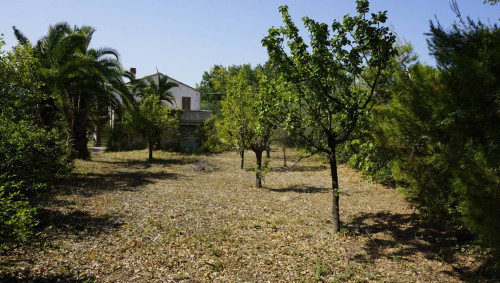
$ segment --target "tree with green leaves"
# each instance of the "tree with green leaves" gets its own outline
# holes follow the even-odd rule
[[[129,123],[132,128],[143,136],[148,141],[149,157],[149,161],[153,161],[153,151],[154,145],[159,143],[162,135],[166,130],[175,131],[178,127],[178,111],[167,106],[166,102],[172,104],[176,103],[174,95],[169,91],[179,85],[173,82],[168,82],[168,77],[158,72],[156,78],[150,77],[133,81],[131,87],[135,95],[141,98],[138,102],[138,108],[130,111],[129,118]]]
[[[273,132],[279,123],[283,110],[280,85],[277,80],[272,79],[259,70],[256,71],[258,82],[257,89],[249,82],[244,69],[240,69],[235,75],[223,70],[221,74],[224,80],[226,91],[225,99],[221,103],[221,116],[216,123],[221,138],[237,147],[242,160],[241,165],[243,169],[244,161],[244,151],[247,149],[253,151],[256,156],[256,187],[262,187],[263,174],[266,166],[262,163],[262,153],[269,148]]]
[[[428,42],[431,53],[436,59],[440,75],[442,104],[439,113],[443,119],[437,121],[436,129],[440,129],[439,135],[430,136],[429,144],[435,144],[429,157],[433,160],[440,171],[440,175],[448,178],[447,186],[452,189],[452,195],[458,196],[450,205],[454,207],[465,226],[478,236],[496,252],[498,262],[500,262],[500,240],[497,233],[500,228],[500,138],[500,31],[497,25],[487,25],[469,19],[453,25],[451,29],[446,29],[439,24],[432,23]]]
[[[59,128],[52,129],[44,127],[42,112],[47,97],[42,91],[43,83],[40,79],[40,65],[29,43],[15,46],[12,51],[6,52],[2,50],[5,43],[0,36],[0,161],[0,216],[0,252],[3,252],[14,244],[22,244],[30,241],[34,235],[33,229],[38,223],[36,216],[36,206],[39,202],[50,194],[56,175],[68,173],[71,169],[71,163],[68,157],[67,146],[64,136]]]
[[[86,159],[91,157],[87,147],[88,133],[92,126],[89,118],[96,109],[102,108],[102,105],[110,106],[119,111],[121,103],[133,104],[133,97],[127,90],[122,79],[124,73],[118,59],[118,53],[115,49],[105,48],[95,49],[90,47],[91,42],[95,29],[89,26],[71,28],[67,23],[60,23],[49,27],[48,34],[38,41],[34,48],[34,54],[41,64],[40,72],[44,86],[42,91],[48,95],[43,108],[44,124],[52,128],[57,121],[57,113],[61,113],[66,121],[70,143],[78,158]],[[13,27],[16,36],[21,44],[25,44],[29,41],[20,31]]]
[[[217,89],[225,89],[225,98],[221,102],[221,111],[220,118],[216,120],[216,125],[219,135],[223,140],[237,149],[241,159],[240,169],[244,169],[244,156],[247,142],[251,133],[251,128],[255,118],[252,111],[252,104],[255,99],[252,87],[247,81],[242,72],[238,72],[234,75],[225,69],[218,69],[218,79],[214,81]]]
[[[339,197],[339,189],[335,148],[349,139],[360,117],[367,114],[374,104],[381,73],[394,53],[395,36],[383,25],[387,19],[386,12],[373,13],[369,14],[369,3],[365,0],[357,0],[357,16],[345,15],[342,23],[334,20],[330,30],[327,24],[317,22],[307,17],[303,18],[304,25],[309,31],[311,45],[307,45],[299,34],[299,30],[290,17],[287,6],[280,7],[285,26],[278,28],[272,28],[262,42],[267,49],[270,58],[283,74],[288,83],[297,89],[289,98],[289,109],[286,128],[293,134],[300,136],[311,149],[327,154],[331,170],[333,199],[332,203],[333,227],[335,232],[340,232]]]
[[[221,101],[225,98],[226,90],[226,83],[224,80],[225,76],[220,77],[222,72],[226,71],[231,75],[235,75],[242,71],[247,82],[255,87],[258,82],[255,70],[251,66],[250,64],[244,64],[240,65],[233,65],[227,68],[221,65],[214,65],[208,72],[204,72],[201,82],[196,86],[201,92],[201,108],[204,109],[213,111],[215,115],[220,114],[221,108]]]

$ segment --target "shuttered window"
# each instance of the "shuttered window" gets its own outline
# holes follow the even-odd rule
[[[185,110],[191,110],[191,97],[182,97],[182,109]]]

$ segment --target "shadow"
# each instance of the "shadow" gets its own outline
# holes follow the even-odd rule
[[[131,167],[135,166],[144,168],[148,168],[152,165],[170,166],[171,165],[186,165],[195,163],[199,161],[206,155],[199,155],[176,153],[180,156],[173,158],[157,158],[153,157],[153,160],[139,160],[135,159],[125,160],[104,160],[94,161],[97,162],[107,164],[111,164],[116,166],[125,167]]]
[[[115,215],[93,216],[86,212],[78,210],[74,210],[67,212],[42,208],[38,208],[38,218],[40,222],[36,229],[43,231],[48,227],[52,227],[47,232],[49,238],[54,238],[61,234],[65,236],[69,233],[77,236],[80,238],[87,238],[91,236],[97,236],[103,233],[110,233],[119,229],[124,224],[121,220],[121,215]]]
[[[138,170],[131,172],[115,172],[107,174],[90,173],[86,174],[71,174],[67,177],[57,179],[55,183],[57,194],[76,194],[89,197],[96,194],[108,191],[114,191],[118,190],[123,191],[133,191],[137,188],[145,185],[153,183],[157,180],[170,179],[177,179],[177,174],[165,172],[149,172]]]
[[[320,171],[324,170],[329,169],[329,167],[325,165],[306,166],[296,165],[297,166],[281,167],[276,167],[270,168],[270,171],[275,172],[301,172],[316,171]]]
[[[373,263],[380,258],[388,258],[398,261],[410,261],[406,258],[421,252],[425,258],[437,260],[453,264],[458,263],[458,259],[457,255],[461,252],[460,247],[466,246],[472,243],[473,238],[470,234],[425,223],[420,220],[417,214],[396,214],[388,212],[379,212],[377,213],[363,213],[353,218],[345,224],[343,229],[345,233],[352,235],[360,235],[367,236],[368,240],[365,246],[366,255],[361,254],[355,256],[356,260]],[[458,276],[463,280],[468,281],[475,278],[480,274],[480,278],[491,277],[491,264],[488,264],[475,270],[469,270],[460,265],[454,267],[455,271],[449,274],[453,276]]]
[[[378,258],[383,257],[402,257],[414,254],[418,252],[423,252],[426,258],[433,259],[437,253],[442,253],[444,247],[450,247],[450,242],[446,240],[452,238],[449,231],[441,231],[428,227],[421,227],[417,214],[395,214],[388,212],[379,212],[377,213],[364,213],[355,217],[343,227],[350,233],[356,235],[368,235],[370,238],[366,246],[369,261],[374,261]],[[382,233],[389,236],[382,239],[371,236],[378,233]],[[453,254],[448,254],[444,257],[449,262],[453,261]]]
[[[268,190],[274,192],[284,193],[285,192],[293,192],[310,194],[313,193],[329,193],[331,190],[328,188],[322,188],[309,186],[299,185],[291,185],[291,186],[284,188],[277,189],[273,189],[269,188]]]
[[[143,160],[111,161],[107,160],[103,161],[94,161],[99,163],[110,164],[117,167],[121,167],[125,168],[136,167],[143,169],[149,168],[153,165],[167,166],[174,165],[186,165],[196,163],[201,159],[198,157],[194,157],[190,156],[188,157],[179,158],[163,159],[158,159],[154,158],[151,161],[147,160]]]
[[[68,274],[46,275],[30,277],[21,277],[14,275],[8,274],[6,275],[0,275],[0,282],[21,283],[29,282],[34,283],[38,283],[61,282],[77,283],[90,282],[97,282],[97,277],[85,277],[83,278],[77,277],[73,274]]]

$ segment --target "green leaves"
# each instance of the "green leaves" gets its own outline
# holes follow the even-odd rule
[[[344,141],[352,130],[357,116],[363,114],[372,101],[380,74],[380,70],[385,67],[389,59],[394,53],[392,46],[395,37],[388,32],[387,28],[379,26],[386,21],[385,13],[372,14],[372,19],[368,20],[365,15],[368,11],[368,1],[357,1],[359,15],[354,17],[346,15],[342,24],[336,21],[333,22],[331,32],[326,24],[317,22],[307,17],[303,18],[304,26],[308,29],[311,38],[309,47],[298,34],[298,30],[292,22],[286,6],[279,9],[283,15],[285,26],[278,29],[269,29],[269,35],[261,41],[267,49],[270,57],[284,74],[284,78],[296,88],[295,100],[298,102],[299,108],[293,108],[297,117],[288,119],[290,121],[298,121],[304,127],[312,127],[323,130],[325,134],[334,134],[338,142]],[[289,54],[279,45],[284,39],[288,39]],[[315,145],[325,148],[325,144],[320,141],[315,141]],[[305,111],[310,115],[311,119],[302,115],[301,111]],[[293,128],[298,128],[296,124]]]

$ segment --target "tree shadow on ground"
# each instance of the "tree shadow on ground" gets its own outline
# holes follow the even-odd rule
[[[344,229],[348,234],[355,235],[363,235],[369,237],[365,247],[366,255],[356,255],[355,258],[360,261],[373,263],[378,259],[384,257],[399,261],[408,261],[408,257],[421,252],[425,258],[442,261],[453,264],[458,261],[457,255],[460,251],[459,247],[469,244],[473,239],[470,234],[465,233],[428,224],[421,222],[417,214],[401,214],[386,212],[379,212],[377,213],[363,213],[353,218],[344,225]],[[468,270],[460,265],[456,272],[462,280],[469,280],[478,274],[478,270]],[[491,270],[487,267],[483,267],[483,272],[482,276],[490,276]]]
[[[36,229],[43,231],[48,227],[51,228],[45,232],[49,240],[50,239],[56,238],[60,235],[65,237],[69,234],[77,237],[83,239],[97,236],[103,233],[111,233],[116,231],[124,225],[120,215],[111,215],[93,216],[86,212],[76,209],[66,210],[56,210],[45,208],[38,208],[38,218],[40,222]]]
[[[282,193],[289,192],[304,193],[308,194],[317,193],[327,193],[331,191],[330,189],[310,186],[300,185],[293,185],[283,188],[276,189],[270,188],[268,189],[269,191]]]
[[[56,194],[76,194],[84,196],[89,196],[108,191],[133,191],[142,186],[156,182],[156,180],[173,179],[177,179],[177,174],[166,172],[149,172],[137,170],[129,172],[124,172],[116,171],[112,173],[103,174],[97,173],[92,173],[82,174],[74,173],[67,177],[56,179]]]
[[[110,160],[94,161],[96,162],[113,165],[114,167],[123,168],[131,168],[135,167],[138,169],[147,169],[154,165],[164,166],[179,165],[185,165],[192,164],[197,162],[202,158],[195,156],[188,156],[186,157],[165,159],[161,158],[154,158],[151,161],[147,160],[115,160],[117,161]]]
[[[123,224],[120,215],[111,215],[93,216],[86,212],[76,209],[68,209],[60,207],[65,202],[57,202],[57,209],[39,208],[37,217],[39,221],[35,232],[40,233],[40,237],[34,245],[27,247],[28,253],[20,258],[13,252],[2,260],[1,264],[9,269],[0,270],[0,282],[95,282],[97,279],[93,277],[81,276],[78,271],[66,264],[58,269],[50,271],[49,274],[40,275],[35,272],[25,268],[26,265],[30,266],[37,261],[37,257],[28,255],[38,253],[40,248],[44,249],[48,247],[57,248],[55,240],[62,240],[76,242],[91,239],[105,233],[110,234],[120,229]],[[18,267],[23,267],[22,271]]]
[[[328,169],[329,169],[329,167],[325,165],[316,165],[312,166],[308,165],[294,165],[296,166],[282,167],[276,167],[270,168],[270,171],[275,172],[305,172],[318,171],[322,171]]]
[[[61,282],[75,283],[92,282],[96,282],[98,278],[92,277],[88,277],[80,278],[72,274],[61,274],[53,275],[55,274],[28,277],[24,276],[18,276],[10,274],[6,274],[4,275],[0,275],[0,282],[21,283],[29,282],[32,283],[38,283]]]

